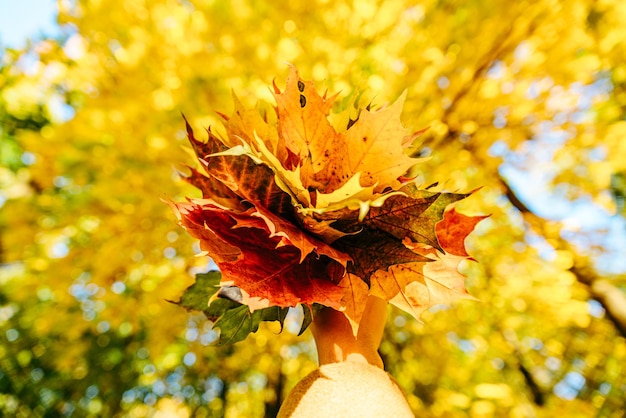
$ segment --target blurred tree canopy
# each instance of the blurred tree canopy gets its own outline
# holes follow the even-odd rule
[[[62,38],[35,40],[24,50],[3,49],[0,64],[0,414],[8,416],[249,417],[273,416],[289,389],[316,366],[312,342],[289,327],[280,335],[270,325],[244,342],[224,349],[210,346],[217,336],[205,319],[171,304],[209,263],[160,199],[181,199],[196,192],[180,179],[177,170],[190,161],[181,112],[198,128],[221,124],[217,111],[231,113],[233,89],[246,105],[272,100],[268,85],[287,75],[286,61],[297,65],[303,77],[344,97],[356,89],[380,105],[408,91],[403,121],[414,130],[431,126],[419,152],[431,158],[420,175],[426,184],[438,181],[451,191],[481,189],[458,208],[468,214],[492,214],[467,241],[476,262],[465,265],[470,292],[479,299],[428,312],[422,325],[393,309],[381,351],[388,370],[399,381],[418,417],[623,417],[626,406],[626,307],[624,181],[626,174],[626,3],[620,0],[457,1],[295,0],[288,2],[188,0],[58,0]]]

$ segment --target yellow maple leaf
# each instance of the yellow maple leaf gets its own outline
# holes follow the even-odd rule
[[[376,285],[373,283],[371,292],[412,315],[417,319],[424,310],[439,304],[449,305],[460,299],[474,299],[467,291],[465,287],[465,276],[458,271],[459,264],[467,258],[438,252],[431,255],[432,262],[423,262],[394,265],[390,267],[388,272],[380,272],[376,280]],[[382,283],[386,284],[386,288],[381,287]]]
[[[358,194],[361,187],[372,187],[373,192],[379,192],[389,187],[397,189],[399,185],[398,179],[420,160],[405,154],[405,149],[416,136],[403,126],[400,118],[406,92],[390,106],[372,111],[364,109],[359,115],[357,120],[346,127],[345,131],[337,132],[328,119],[335,96],[328,98],[317,93],[312,82],[301,79],[295,67],[292,66],[283,93],[275,86],[275,97],[277,105],[279,135],[288,149],[299,157],[302,183],[305,189],[314,189],[319,193],[332,196],[334,192],[349,184],[349,190],[342,190],[339,196]],[[358,181],[354,183],[354,176],[359,176]],[[333,202],[326,201],[323,205],[328,205]]]
[[[363,110],[358,119],[343,135],[346,152],[342,156],[342,166],[347,175],[351,176],[357,173],[361,173],[361,186],[375,186],[375,191],[380,191],[390,186],[396,190],[397,186],[397,179],[404,174],[417,163],[416,159],[406,154],[404,146],[415,137],[402,125],[400,117],[406,96],[406,91],[391,106],[375,111]]]

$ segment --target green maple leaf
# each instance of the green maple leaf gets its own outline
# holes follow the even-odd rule
[[[281,331],[289,308],[282,308],[274,306],[250,312],[249,307],[233,300],[216,296],[221,289],[220,285],[222,274],[218,271],[211,271],[207,273],[196,274],[196,282],[186,290],[177,304],[189,310],[202,311],[208,319],[214,322],[214,328],[220,328],[220,335],[217,342],[219,346],[238,342],[244,340],[249,334],[257,331],[261,322],[268,321],[278,321],[281,326]],[[303,332],[310,323],[303,324]]]
[[[281,331],[289,308],[282,308],[275,306],[257,310],[250,312],[249,307],[245,305],[240,305],[237,307],[227,309],[214,324],[215,327],[220,329],[220,336],[217,343],[219,346],[238,342],[244,340],[249,334],[257,331],[261,322],[266,321],[278,321],[281,325]]]
[[[324,308],[324,306],[316,303],[311,305],[301,304],[303,311],[303,318],[300,330],[298,336],[302,335],[311,324],[315,315],[319,310]]]
[[[196,274],[195,279],[195,283],[188,288],[186,290],[177,304],[188,310],[204,311],[207,310],[210,298],[218,292],[220,288],[221,274],[219,271],[208,271],[210,272]]]

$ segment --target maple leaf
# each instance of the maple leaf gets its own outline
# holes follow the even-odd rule
[[[231,116],[224,115],[226,135],[219,139],[209,128],[207,141],[197,140],[186,120],[188,137],[204,172],[191,168],[187,181],[202,190],[203,199],[191,199],[184,203],[170,203],[183,227],[200,241],[201,248],[214,259],[221,271],[219,291],[206,291],[212,295],[205,310],[221,329],[220,341],[238,341],[257,329],[262,320],[283,320],[284,309],[300,304],[305,312],[301,332],[310,324],[319,305],[344,311],[356,333],[369,295],[382,298],[415,315],[434,304],[446,303],[467,294],[458,264],[469,257],[463,241],[483,217],[469,217],[456,212],[451,206],[470,195],[422,190],[407,178],[420,160],[409,156],[405,151],[422,131],[411,133],[402,125],[400,116],[406,93],[392,104],[376,109],[349,109],[333,120],[343,120],[346,126],[337,130],[330,121],[335,96],[320,95],[311,81],[302,80],[295,67],[291,67],[283,92],[274,83],[275,116],[245,108],[233,92],[235,110]]]
[[[268,220],[258,216],[253,208],[240,214],[208,203],[197,205],[192,202],[188,204],[177,204],[178,210],[185,213],[183,225],[198,238],[205,237],[208,230],[210,240],[202,241],[211,255],[221,252],[223,245],[230,249],[235,248],[240,252],[236,259],[230,258],[216,261],[225,279],[230,281],[247,292],[250,296],[268,300],[272,305],[283,306],[294,306],[299,303],[311,304],[315,302],[339,308],[342,292],[337,284],[343,275],[345,268],[342,264],[347,262],[348,258],[340,252],[329,247],[328,252],[340,259],[336,260],[325,254],[311,252],[302,259],[302,251],[294,245],[286,245],[283,241],[283,237],[272,232],[267,225]],[[312,236],[301,241],[313,242]],[[319,247],[325,246],[320,240]]]
[[[405,148],[416,136],[403,127],[400,116],[406,93],[391,106],[375,111],[363,110],[356,121],[349,126],[345,132],[338,133],[331,124],[328,118],[335,96],[329,98],[318,94],[312,82],[301,79],[296,68],[292,66],[283,93],[275,86],[275,97],[277,105],[279,135],[284,139],[286,147],[298,157],[302,168],[301,175],[304,188],[313,188],[323,193],[330,193],[338,189],[360,172],[361,183],[363,187],[374,186],[377,192],[396,184],[398,178],[420,161],[404,153]]]
[[[185,228],[190,235],[200,240],[200,248],[205,252],[210,253],[215,262],[235,261],[240,257],[241,251],[236,247],[225,242],[220,238],[211,230],[205,226],[204,221],[201,217],[197,216],[198,208],[201,208],[203,204],[213,204],[211,200],[202,201],[194,200],[189,203],[177,203],[167,202],[173,210],[179,220],[180,225]]]
[[[370,293],[368,285],[358,276],[349,273],[344,277],[340,283],[340,285],[344,293],[342,300],[342,305],[343,311],[350,321],[355,335],[366,305],[367,299]]]
[[[443,251],[437,235],[436,224],[444,218],[444,211],[451,204],[468,196],[464,194],[436,193],[418,190],[412,185],[407,185],[401,189],[404,193],[387,198],[381,207],[371,207],[366,216],[361,220],[358,210],[345,210],[325,212],[317,216],[319,220],[328,222],[334,220],[330,225],[338,230],[350,234],[335,241],[334,246],[350,255],[353,261],[348,270],[362,278],[368,284],[371,275],[379,270],[384,270],[393,265],[429,260],[406,247],[405,242],[406,238],[413,242],[426,244]],[[448,223],[441,223],[440,233],[448,233]],[[473,223],[470,229],[465,229],[468,233],[473,227]]]
[[[425,257],[412,251],[408,248],[399,240],[390,235],[384,231],[367,228],[357,234],[347,236],[338,240],[334,243],[335,247],[348,254],[354,261],[348,265],[348,272],[356,275],[369,285],[371,275],[378,270],[385,270],[393,265],[407,263],[417,261],[428,261]]]
[[[274,174],[270,168],[261,164],[257,164],[251,157],[244,155],[218,155],[228,149],[209,129],[207,141],[203,142],[196,139],[192,129],[187,122],[188,137],[205,169],[209,176],[223,185],[219,190],[223,192],[223,186],[225,186],[242,199],[252,204],[263,206],[283,216],[293,216],[293,209],[290,196],[277,186],[274,180]],[[211,193],[211,190],[203,189],[203,193]],[[216,188],[221,186],[212,185]]]
[[[210,271],[206,273],[197,274],[195,283],[187,289],[177,304],[189,310],[202,311],[210,321],[214,322],[214,327],[220,329],[220,334],[217,341],[217,345],[222,345],[236,343],[246,338],[249,333],[257,331],[261,322],[266,321],[278,321],[282,328],[288,309],[274,306],[252,312],[248,306],[226,298],[216,297],[222,288],[221,273],[217,271]]]
[[[316,303],[311,305],[302,304],[301,306],[303,310],[303,317],[301,327],[298,336],[302,335],[311,324],[315,315],[319,310],[324,309],[324,306]]]
[[[333,104],[334,97],[329,98],[318,94],[313,83],[300,78],[296,69],[293,65],[288,76],[285,89],[282,93],[274,84],[274,96],[277,104],[278,124],[278,129],[286,147],[299,158],[302,169],[301,173],[303,184],[305,188],[313,187],[319,190],[332,189],[339,180],[335,177],[331,179],[319,173],[326,168],[334,156],[342,154],[337,152],[343,149],[344,145],[340,136],[331,125],[327,116]]]
[[[378,208],[372,208],[365,222],[370,223],[386,230],[397,238],[402,240],[407,237],[415,242],[427,244],[442,250],[436,232],[435,226],[443,217],[445,209],[450,205],[470,195],[468,194],[442,193],[435,193],[417,189],[413,183],[401,188],[408,196],[394,196],[388,199],[384,207]]]
[[[442,248],[448,253],[459,256],[465,257],[469,257],[464,244],[466,238],[474,229],[477,224],[482,220],[489,216],[476,216],[470,217],[457,212],[453,207],[449,211],[445,212],[443,220],[436,224],[436,231],[439,242]]]
[[[339,262],[345,267],[349,261],[353,261],[350,256],[307,233],[301,228],[261,207],[257,207],[257,212],[252,215],[264,220],[265,225],[268,229],[271,237],[278,236],[282,237],[289,244],[298,248],[301,253],[301,261],[308,255],[313,252],[319,255],[325,255]]]
[[[397,265],[390,268],[389,275],[393,276],[393,281],[402,288],[391,299],[389,292],[384,292],[385,298],[396,306],[417,318],[424,310],[439,304],[449,305],[460,299],[473,299],[468,293],[465,287],[465,278],[458,270],[459,263],[467,258],[443,253],[432,254],[432,261],[427,263],[416,263]],[[380,277],[376,279],[378,283],[385,281],[385,277]]]
[[[213,325],[221,330],[217,345],[223,345],[235,343],[243,340],[251,333],[257,331],[261,322],[266,321],[278,321],[281,325],[281,329],[289,309],[275,306],[251,312],[245,304],[240,306],[226,310]]]
[[[240,288],[234,285],[234,283],[225,281],[221,281],[219,285],[220,289],[209,302],[210,306],[216,300],[220,298],[230,300],[234,302],[248,306],[250,312],[254,312],[257,310],[267,308],[271,306],[268,300],[257,297],[253,297]]]
[[[403,127],[400,118],[401,112],[406,96],[406,91],[392,106],[375,111],[363,110],[358,119],[343,135],[346,151],[340,165],[335,169],[345,171],[350,177],[355,173],[361,173],[361,182],[363,186],[376,186],[376,190],[380,191],[394,184],[400,176],[417,163],[416,159],[404,153],[404,145],[416,137]],[[341,176],[339,170],[336,175]]]
[[[221,274],[217,271],[209,271],[211,272],[197,274],[195,277],[195,283],[189,287],[178,302],[175,303],[189,310],[205,311],[208,307],[210,298],[219,290],[219,286],[221,279]]]
[[[203,198],[209,198],[213,200],[217,203],[227,207],[240,210],[244,209],[240,198],[234,192],[219,181],[209,176],[204,175],[194,168],[189,167],[190,175],[183,177],[186,181],[201,191]]]

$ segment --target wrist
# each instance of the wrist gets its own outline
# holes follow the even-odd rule
[[[311,327],[316,344],[320,366],[325,364],[349,361],[354,362],[367,363],[383,369],[383,363],[378,352],[378,347],[382,338],[387,310],[385,300],[370,296],[356,335],[349,320],[343,313],[330,308],[321,309],[316,315]]]

